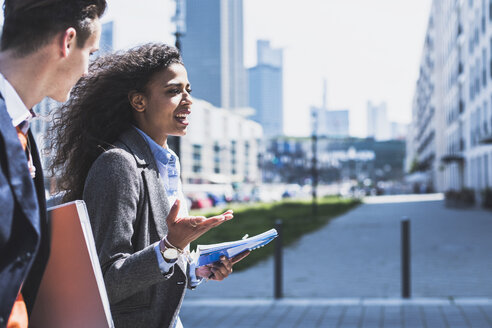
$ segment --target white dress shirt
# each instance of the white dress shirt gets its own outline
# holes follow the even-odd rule
[[[4,76],[0,72],[0,91],[5,101],[7,111],[12,120],[12,125],[15,127],[25,120],[29,120],[32,116],[30,112],[21,99],[17,92]]]

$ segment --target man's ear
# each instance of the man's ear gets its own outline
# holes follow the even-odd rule
[[[75,48],[76,46],[76,30],[72,27],[70,27],[63,32],[63,34],[61,42],[61,53],[63,57],[67,57],[71,50]]]
[[[128,98],[132,107],[138,112],[142,112],[145,110],[146,106],[146,102],[147,100],[144,94],[141,92],[134,91],[130,91],[128,95]]]

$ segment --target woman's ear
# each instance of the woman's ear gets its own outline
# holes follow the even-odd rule
[[[146,106],[146,99],[145,95],[141,92],[135,91],[130,91],[128,95],[128,98],[132,107],[138,112],[142,112],[145,110]]]

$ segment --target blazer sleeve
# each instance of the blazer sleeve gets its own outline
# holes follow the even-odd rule
[[[141,172],[138,168],[133,156],[120,149],[113,149],[100,155],[90,169],[84,188],[83,198],[87,205],[99,258],[109,298],[112,304],[118,302],[159,282],[167,280],[173,273],[172,269],[168,275],[163,275],[160,271],[153,244],[148,246],[136,252],[132,240],[135,226],[145,194]]]

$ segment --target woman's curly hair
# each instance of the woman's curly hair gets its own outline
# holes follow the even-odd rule
[[[172,64],[183,64],[178,49],[167,45],[152,43],[97,58],[90,66],[88,75],[81,78],[71,91],[70,99],[53,113],[53,124],[48,132],[49,150],[54,152],[50,167],[51,174],[57,177],[57,190],[65,193],[63,201],[70,201],[82,198],[84,183],[91,165],[102,152],[111,147],[121,133],[134,124],[133,110],[128,97],[130,91],[144,92],[148,83],[156,73],[163,71]]]

